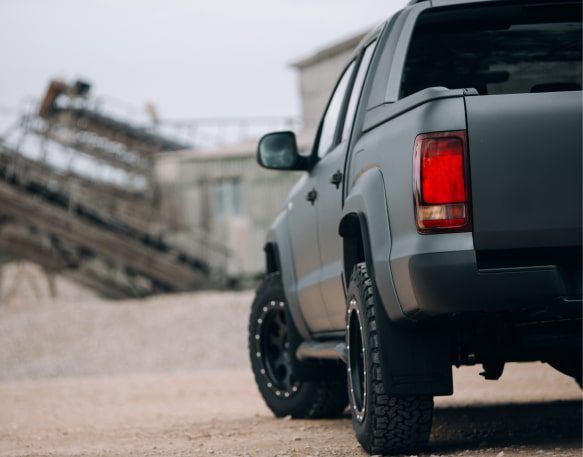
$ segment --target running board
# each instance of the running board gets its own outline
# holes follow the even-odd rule
[[[312,341],[304,342],[299,345],[296,351],[296,358],[300,361],[304,361],[308,359],[333,360],[340,360],[346,364],[347,358],[347,353],[346,344],[342,341],[326,341],[322,342]]]

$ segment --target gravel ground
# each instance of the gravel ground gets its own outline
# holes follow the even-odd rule
[[[189,294],[163,295],[142,300],[102,301],[96,298],[80,299],[77,291],[70,299],[66,297],[38,302],[17,300],[10,304],[0,305],[0,380],[31,379],[68,376],[107,375],[128,373],[203,370],[218,368],[242,368],[248,365],[246,338],[247,313],[254,294],[250,291],[235,293],[208,292]]]
[[[248,456],[261,457],[286,456],[365,456],[353,437],[350,419],[312,421],[275,419],[266,408],[258,394],[249,371],[244,369],[229,370],[207,370],[191,373],[121,375],[104,377],[68,378],[0,383],[0,456]],[[502,380],[492,383],[480,380],[476,366],[455,371],[456,396],[437,399],[433,431],[427,456],[581,456],[581,414],[580,391],[572,381],[541,364],[511,365]]]
[[[0,456],[200,456],[365,456],[352,435],[350,419],[301,421],[273,418],[259,397],[248,366],[245,339],[246,315],[253,292],[231,293],[211,292],[162,296],[140,301],[106,302],[77,290],[56,300],[11,297],[11,301],[0,303]],[[543,364],[510,364],[499,382],[486,381],[478,376],[479,366],[454,369],[455,396],[438,398],[430,446],[424,456],[581,456],[581,391],[573,381]]]

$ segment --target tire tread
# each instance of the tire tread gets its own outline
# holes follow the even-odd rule
[[[431,429],[433,410],[433,398],[429,396],[413,396],[395,397],[385,394],[379,342],[377,334],[375,303],[376,299],[374,285],[367,271],[366,264],[362,263],[355,266],[351,279],[351,284],[354,282],[361,303],[364,307],[365,325],[367,330],[369,351],[367,369],[370,374],[370,397],[368,401],[367,411],[369,427],[358,427],[358,422],[353,418],[358,440],[366,451],[373,454],[412,452],[421,448],[427,443]]]

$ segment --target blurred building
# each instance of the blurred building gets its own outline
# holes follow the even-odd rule
[[[348,39],[338,42],[292,64],[299,71],[299,85],[301,100],[303,124],[305,129],[315,130],[342,69],[355,48],[367,33],[362,33]]]
[[[217,149],[204,151],[188,150],[179,152],[171,156],[162,157],[158,160],[156,172],[160,184],[162,199],[162,218],[167,224],[165,231],[168,240],[184,249],[195,251],[207,262],[212,270],[222,273],[233,282],[238,283],[255,277],[264,270],[263,248],[266,230],[281,209],[286,196],[300,176],[299,172],[281,172],[262,169],[256,162],[257,142],[249,142]],[[298,135],[298,144],[301,150],[308,151],[312,136]]]
[[[235,283],[256,277],[264,271],[264,258],[263,247],[267,229],[279,212],[287,195],[300,176],[299,172],[279,172],[263,169],[256,164],[256,140],[225,147],[202,150],[187,150],[160,157],[157,162],[156,174],[160,184],[162,199],[162,219],[166,222],[165,235],[171,242],[185,249],[191,248],[207,262],[212,270],[222,272]],[[309,151],[321,116],[338,77],[349,56],[365,34],[361,34],[332,45],[292,64],[298,70],[303,122],[303,127],[298,134],[298,145],[302,151]]]

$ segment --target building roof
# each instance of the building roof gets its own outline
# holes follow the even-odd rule
[[[348,51],[352,51],[369,32],[369,29],[356,35],[327,47],[322,48],[315,53],[292,63],[291,65],[297,69],[301,69],[330,58],[336,55],[344,53]]]
[[[158,161],[169,162],[190,162],[214,160],[222,160],[256,156],[258,140],[247,141],[216,148],[200,150],[195,150],[189,149],[178,151],[168,155],[158,155]],[[298,147],[301,151],[309,150],[314,139],[314,131],[302,131],[296,135]]]

